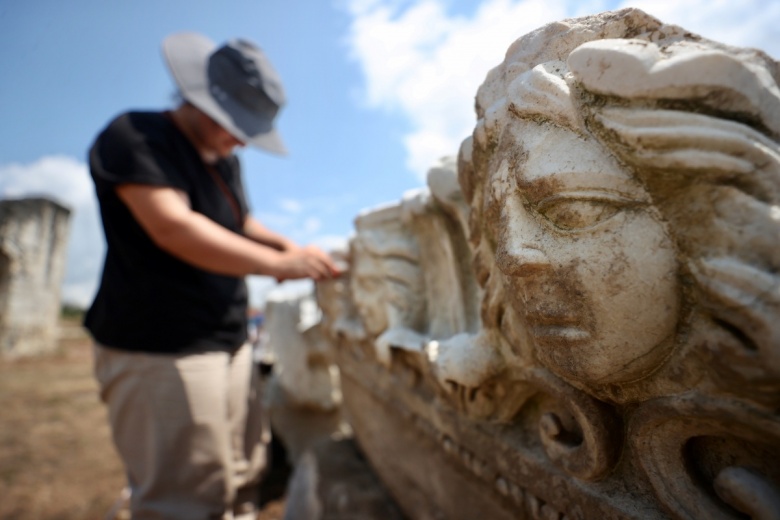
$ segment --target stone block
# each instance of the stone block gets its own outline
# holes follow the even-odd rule
[[[58,317],[60,312],[60,290],[64,273],[69,224],[70,210],[51,200],[39,198],[0,200],[0,355],[7,357],[35,354],[52,350],[56,346]]]

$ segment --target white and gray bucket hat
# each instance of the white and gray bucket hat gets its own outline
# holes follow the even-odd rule
[[[263,52],[249,40],[235,39],[218,48],[205,36],[196,33],[184,32],[170,35],[163,41],[162,48],[164,57],[183,98],[201,110],[237,138],[249,144],[280,155],[286,154],[286,149],[272,123],[286,100],[280,78]]]

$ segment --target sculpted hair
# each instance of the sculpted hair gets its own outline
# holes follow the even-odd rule
[[[736,50],[696,48],[686,41],[665,48],[663,66],[637,66],[650,54],[661,55],[654,44],[637,45],[594,42],[576,50],[569,62],[577,82],[603,97],[586,113],[587,123],[595,135],[637,174],[666,222],[678,249],[694,311],[690,342],[710,352],[713,368],[722,376],[715,383],[732,387],[748,379],[757,392],[778,397],[777,379],[780,374],[780,275],[780,125],[780,97],[776,64],[759,53],[748,59]],[[583,64],[604,59],[616,60],[631,69],[630,81],[614,82],[607,88],[608,79],[594,74]],[[669,95],[673,84],[676,96]]]
[[[780,394],[777,382],[780,375],[780,277],[780,121],[780,75],[777,62],[757,51],[737,49],[698,39],[673,26],[663,26],[667,40],[663,45],[650,42],[660,22],[646,15],[647,23],[641,36],[617,22],[600,34],[580,32],[576,24],[556,23],[519,39],[508,51],[505,62],[491,71],[478,93],[476,104],[478,121],[472,136],[462,143],[459,159],[459,179],[470,208],[470,234],[475,252],[475,271],[485,291],[482,314],[486,326],[501,328],[505,311],[495,263],[495,241],[490,232],[500,217],[489,205],[490,175],[497,165],[492,163],[501,154],[522,163],[525,150],[500,150],[502,133],[510,116],[557,126],[600,140],[644,185],[669,230],[678,251],[684,288],[685,322],[681,331],[689,348],[709,350],[698,354],[712,360],[715,384],[739,393],[741,382],[752,380],[751,390],[774,401]]]

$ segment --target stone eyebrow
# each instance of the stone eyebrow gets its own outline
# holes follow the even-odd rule
[[[637,182],[630,178],[623,178],[605,171],[589,169],[564,169],[551,171],[529,179],[523,178],[520,172],[513,172],[517,187],[526,197],[528,201],[535,204],[568,193],[572,195],[581,194],[583,199],[609,198],[622,199],[629,201],[645,202],[649,197]]]

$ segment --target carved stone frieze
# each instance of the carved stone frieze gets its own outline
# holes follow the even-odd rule
[[[429,188],[357,217],[349,277],[319,287],[327,334],[337,347],[345,401],[355,434],[373,466],[409,518],[622,518],[651,519],[780,518],[780,177],[780,66],[761,51],[728,47],[664,23],[634,8],[553,23],[517,39],[476,95],[477,123],[472,136],[463,142],[456,165],[447,160],[429,174]]]

